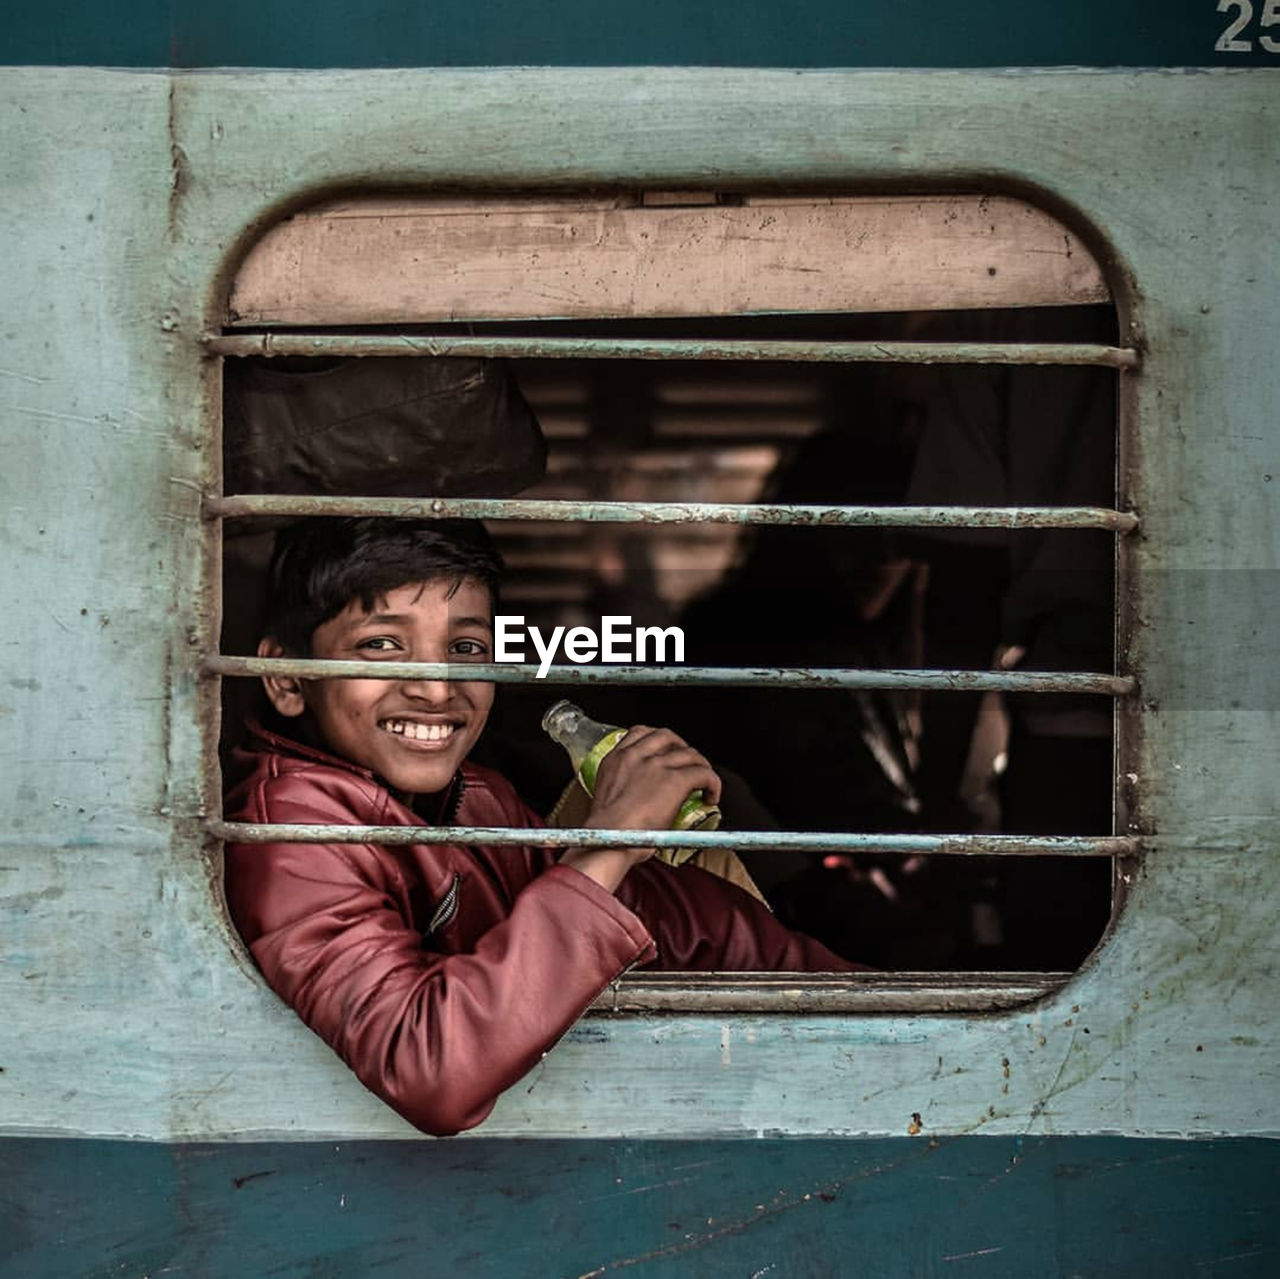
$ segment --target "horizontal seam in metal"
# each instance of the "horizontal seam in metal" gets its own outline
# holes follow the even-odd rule
[[[909,689],[964,692],[991,691],[1090,694],[1114,697],[1130,696],[1138,689],[1134,677],[1087,672],[1041,672],[851,668],[750,668],[689,666],[595,665],[541,667],[526,663],[446,663],[243,657],[211,653],[203,657],[199,666],[202,674],[246,678],[270,675],[318,678],[412,680],[560,685],[571,684],[724,687],[768,686],[795,689]]]
[[[205,497],[202,513],[210,519],[261,516],[341,516],[364,515],[411,519],[455,518],[557,522],[664,524],[717,524],[880,528],[1093,529],[1129,533],[1138,527],[1138,515],[1109,508],[1081,507],[847,506],[828,505],[637,502],[507,498],[369,497],[342,495],[295,495],[241,494]]]
[[[1127,856],[1141,852],[1140,840],[1126,836],[1069,836],[862,834],[837,832],[747,831],[600,830],[583,828],[436,826],[373,826],[287,823],[277,824],[245,823],[210,820],[205,824],[209,835],[232,843],[452,844],[549,847],[636,847],[794,851],[857,851],[908,854],[991,856]]]
[[[1082,343],[993,343],[878,341],[727,340],[435,335],[276,332],[208,334],[201,341],[209,355],[232,356],[464,357],[756,361],[824,363],[972,364],[1097,366],[1130,369],[1139,366],[1139,352],[1134,348]]]

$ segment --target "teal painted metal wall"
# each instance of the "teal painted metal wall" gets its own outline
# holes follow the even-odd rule
[[[199,1276],[467,1276],[474,1279],[702,1276],[780,1279],[975,1275],[995,1279],[1041,1276],[1269,1279],[1280,1267],[1280,1143],[1261,1141],[1164,1142],[1102,1138],[972,1138],[932,1143],[923,1138],[873,1141],[613,1142],[264,1143],[176,1146],[115,1142],[9,1141],[0,1146],[0,1194],[8,1229],[0,1235],[0,1271],[27,1279],[59,1279],[176,1274]]]
[[[630,5],[590,0],[479,0],[467,5],[401,0],[267,0],[225,0],[215,6],[195,0],[55,0],[47,4],[19,6],[6,16],[0,59],[9,64],[206,67],[599,66],[669,65],[834,67],[1165,66],[1274,66],[1280,57],[1263,39],[1280,42],[1280,25],[1264,26],[1264,2],[1251,3],[1229,50],[1216,47],[1245,8],[1219,13],[1212,0],[1082,0],[1058,4],[989,0],[944,5],[928,0],[809,0],[787,5],[774,0],[652,0]]]
[[[0,72],[1,267],[9,306],[0,334],[0,585],[9,604],[0,616],[0,928],[0,1132],[186,1139],[404,1136],[406,1131],[260,983],[217,913],[216,864],[201,836],[208,690],[196,678],[196,656],[213,632],[200,490],[210,483],[218,366],[200,355],[240,247],[291,203],[327,190],[388,184],[491,190],[496,186],[936,186],[1039,189],[1100,231],[1145,368],[1132,381],[1125,503],[1140,511],[1130,666],[1143,686],[1123,788],[1148,848],[1116,928],[1071,984],[1035,1006],[996,1016],[673,1016],[584,1022],[500,1102],[483,1135],[556,1137],[901,1136],[918,1112],[926,1134],[1276,1134],[1278,853],[1275,573],[1280,561],[1274,337],[1280,279],[1274,210],[1280,203],[1275,73],[838,73],[606,71],[158,74],[33,68]]]
[[[1280,1134],[1275,1087],[1280,1038],[1274,994],[1280,907],[1276,573],[1280,563],[1274,339],[1280,291],[1277,77],[1272,72],[1108,74],[587,72],[177,75],[34,69],[0,72],[0,263],[8,298],[0,335],[0,801],[0,1133],[0,1266],[18,1274],[244,1273],[247,1240],[263,1270],[342,1275],[369,1261],[388,1274],[458,1273],[923,1274],[1273,1274],[1276,1260],[1275,1143],[1213,1141],[1215,1134]],[[216,865],[201,835],[206,702],[193,669],[212,622],[199,493],[209,482],[218,371],[199,354],[240,245],[301,197],[384,183],[486,190],[500,185],[935,186],[1038,189],[1099,230],[1146,366],[1132,386],[1130,502],[1142,513],[1132,665],[1143,684],[1130,801],[1148,848],[1118,927],[1062,995],[1002,1016],[670,1017],[582,1023],[508,1096],[478,1137],[445,1143],[380,1141],[408,1134],[261,985],[217,914]]]

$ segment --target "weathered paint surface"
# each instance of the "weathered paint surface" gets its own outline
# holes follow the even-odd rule
[[[0,1270],[29,1279],[155,1275],[464,1276],[658,1279],[665,1276],[734,1276],[743,1279],[828,1279],[832,1276],[1171,1276],[1271,1277],[1280,1265],[1280,1143],[1253,1140],[1179,1142],[1089,1138],[969,1138],[934,1142],[924,1135],[914,1139],[727,1142],[618,1141],[265,1143],[173,1146],[127,1142],[11,1140],[0,1145],[0,1200],[12,1205],[9,1232],[0,1238]]]
[[[1143,520],[1122,575],[1136,625],[1123,665],[1140,676],[1139,705],[1123,714],[1125,808],[1147,848],[1121,919],[1080,975],[1029,1009],[987,1015],[671,1016],[584,1021],[498,1106],[485,1136],[866,1135],[997,1133],[1276,1134],[1279,795],[1276,783],[1277,424],[1280,364],[1274,357],[1280,267],[1274,210],[1280,203],[1276,76],[1266,71],[1209,74],[753,73],[657,71],[194,75],[33,70],[0,73],[1,264],[8,298],[0,359],[4,615],[0,617],[0,929],[0,1131],[156,1138],[391,1136],[407,1132],[260,983],[220,921],[201,834],[208,686],[196,669],[212,632],[201,491],[216,480],[208,430],[217,412],[216,363],[203,357],[200,336],[217,325],[237,255],[279,213],[331,190],[374,185],[578,187],[937,186],[1036,189],[1096,228],[1143,371],[1120,375],[1135,409],[1122,506]]]
[[[238,272],[229,302],[229,315],[241,326],[325,327],[532,318],[742,315],[792,311],[867,312],[1086,304],[1110,301],[1102,270],[1081,240],[1042,210],[1019,200],[974,195],[852,198],[745,197],[735,206],[714,204],[714,193],[646,193],[610,197],[550,198],[343,200],[303,212],[271,229],[251,251]]]

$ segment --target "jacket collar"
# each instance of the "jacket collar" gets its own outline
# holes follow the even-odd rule
[[[445,825],[454,823],[466,785],[466,766],[465,761],[445,790],[437,794],[407,797],[390,786],[386,780],[371,770],[331,753],[265,727],[251,716],[245,723],[249,750],[285,755],[336,768],[374,783],[421,816]]]
[[[368,780],[372,780],[385,787],[386,783],[370,770],[343,758],[307,744],[296,738],[282,734],[267,728],[254,718],[248,718],[245,723],[249,749],[257,750],[297,757],[340,769]]]

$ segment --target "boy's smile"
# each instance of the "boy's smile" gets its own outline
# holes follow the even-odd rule
[[[493,684],[471,681],[370,679],[267,680],[267,692],[284,715],[308,713],[330,752],[371,770],[394,789],[409,795],[436,793],[447,787],[484,727],[494,696]],[[468,578],[456,586],[444,579],[393,588],[367,613],[358,599],[313,632],[310,656],[321,659],[466,663],[492,661],[491,599],[487,587]],[[279,648],[266,640],[263,647]]]

